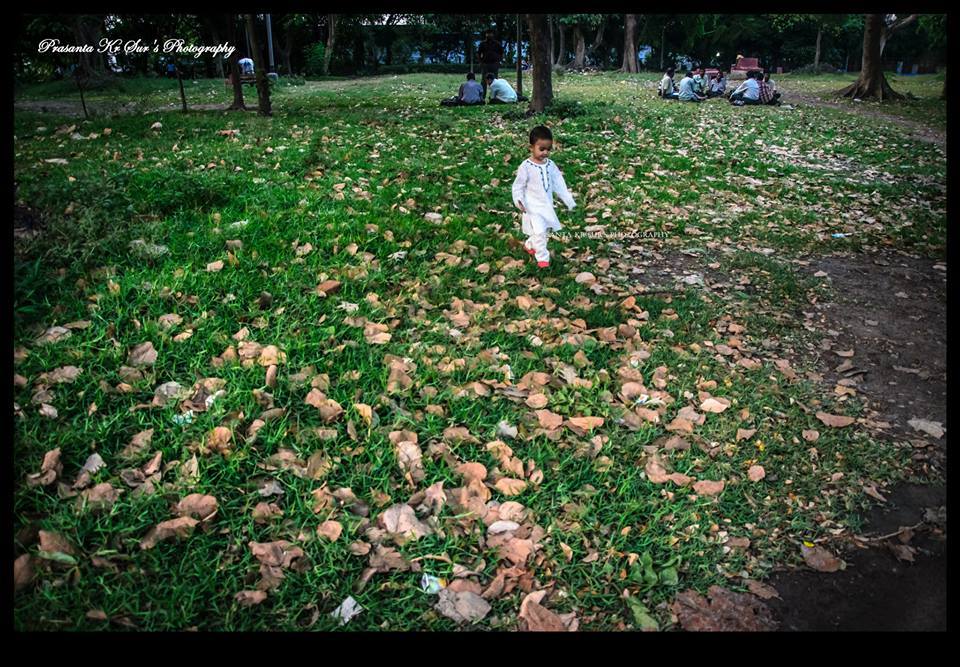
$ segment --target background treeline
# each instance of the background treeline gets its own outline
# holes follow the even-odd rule
[[[759,58],[763,67],[791,71],[859,70],[864,30],[863,14],[553,14],[549,18],[553,61],[556,67],[639,70],[660,70],[669,65],[697,64],[730,66],[738,54]],[[270,14],[276,72],[283,76],[357,75],[403,73],[415,71],[460,72],[471,62],[477,64],[476,50],[485,29],[492,29],[504,48],[504,66],[517,62],[517,16],[512,14],[280,14]],[[118,54],[114,59],[102,54],[37,54],[37,46],[43,38],[59,39],[64,44],[97,44],[101,39],[140,40],[145,44],[180,37],[190,44],[217,44],[226,41],[238,46],[239,57],[251,54],[246,24],[239,14],[115,14],[39,15],[19,14],[12,51],[17,82],[54,80],[79,70],[90,77],[162,75],[170,57],[162,53]],[[926,72],[946,61],[946,20],[944,15],[921,15],[896,29],[896,37],[883,45],[882,57],[885,69],[894,69],[898,62],[919,64]],[[182,71],[191,78],[225,76],[230,70],[219,58],[181,56],[176,59]],[[257,42],[267,50],[266,15],[258,15],[254,23]],[[520,57],[528,59],[529,42],[525,22],[520,20]]]

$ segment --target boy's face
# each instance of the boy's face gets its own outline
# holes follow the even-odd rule
[[[552,149],[552,141],[547,139],[538,139],[530,148],[532,157],[536,161],[541,162],[548,158]]]

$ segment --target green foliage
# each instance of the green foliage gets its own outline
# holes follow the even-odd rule
[[[314,77],[323,75],[324,56],[326,47],[324,42],[316,42],[305,47],[305,72],[308,77]]]

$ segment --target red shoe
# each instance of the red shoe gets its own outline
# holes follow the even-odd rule
[[[528,254],[532,256],[536,254],[536,250],[527,248],[526,250]]]
[[[537,266],[540,268],[548,268],[549,266],[549,262],[537,262]]]

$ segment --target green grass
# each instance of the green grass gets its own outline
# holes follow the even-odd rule
[[[347,630],[454,629],[419,588],[419,572],[377,573],[360,592],[356,588],[369,558],[350,554],[348,544],[363,537],[360,518],[343,509],[313,514],[311,492],[323,483],[260,467],[283,446],[304,459],[321,450],[330,461],[327,488],[348,487],[377,514],[414,494],[400,472],[387,433],[404,427],[418,433],[427,485],[460,486],[460,478],[442,456],[429,454],[448,426],[466,426],[481,442],[449,445],[458,459],[498,465],[486,448],[502,419],[522,429],[509,446],[544,475],[516,498],[548,534],[529,569],[539,584],[565,592],[547,605],[561,613],[575,610],[585,629],[632,629],[632,613],[620,597],[625,588],[642,598],[665,628],[669,617],[660,605],[685,588],[739,587],[741,571],[754,578],[799,560],[799,540],[825,537],[833,526],[854,526],[866,505],[863,481],[891,482],[906,476],[909,453],[857,430],[825,428],[813,413],[858,414],[857,401],[835,402],[829,389],[784,379],[758,343],[769,335],[802,334],[790,315],[812,287],[784,261],[794,255],[851,247],[891,246],[939,257],[945,250],[945,158],[941,150],[905,137],[901,129],[829,109],[734,108],[717,101],[698,106],[662,103],[653,96],[651,75],[565,75],[555,87],[563,106],[531,120],[514,108],[441,109],[436,102],[456,88],[459,76],[417,75],[309,83],[277,89],[273,119],[219,112],[149,113],[76,123],[84,140],[53,132],[71,119],[29,112],[15,112],[15,166],[20,198],[45,214],[43,231],[15,243],[15,345],[31,352],[15,369],[29,384],[14,391],[22,412],[15,425],[15,554],[38,552],[26,526],[63,533],[82,553],[76,566],[38,564],[38,581],[15,598],[15,625],[21,629],[101,629],[121,627],[85,617],[94,608],[145,629],[265,630],[336,629],[329,613],[350,594],[366,609]],[[199,455],[199,476],[192,487],[178,482],[177,467],[165,471],[157,494],[134,498],[128,489],[106,513],[79,512],[55,490],[23,484],[49,450],[60,446],[68,484],[94,448],[108,464],[95,478],[123,488],[121,451],[139,430],[155,429],[150,453],[162,450],[164,463],[189,460],[211,429],[225,423],[238,433],[232,456]],[[552,245],[555,260],[543,273],[509,243],[520,235],[508,193],[530,126],[549,123],[559,144],[555,157],[578,201],[577,211],[559,214],[570,233],[603,223],[609,236],[578,235]],[[617,305],[632,293],[644,312],[635,342],[650,352],[636,367],[651,390],[655,370],[665,366],[669,403],[658,422],[633,431],[619,424],[618,371],[630,364],[630,350],[600,340],[563,341],[580,317],[589,329],[620,326],[631,317]],[[661,455],[674,471],[728,483],[720,498],[694,497],[671,484],[653,485],[643,473],[648,447],[684,405],[699,405],[697,385],[707,379],[733,404],[723,414],[711,414],[689,439],[718,444],[713,457],[697,446]],[[552,386],[549,409],[565,417],[603,416],[600,451],[567,429],[557,440],[533,434],[533,410],[500,394],[480,398],[468,391],[473,382],[542,371],[562,378],[558,364],[574,365],[592,387]],[[748,276],[756,290],[731,289],[727,299],[709,298],[692,288],[677,294],[642,294],[625,250],[632,246],[670,254],[692,246],[733,276]],[[310,567],[287,576],[259,607],[240,607],[232,596],[256,585],[258,564],[246,544],[310,535],[330,515],[343,524],[345,534],[332,545],[314,538],[302,544]],[[272,402],[287,411],[246,444],[240,436],[263,410],[252,392],[264,389],[264,368],[211,364],[243,326],[254,340],[286,352]],[[479,542],[483,531],[460,531],[449,506],[437,517],[444,532],[399,547],[407,559],[442,554],[473,570],[484,587],[498,571],[497,553]],[[170,504],[192,492],[216,495],[220,509],[210,528],[143,552],[137,545],[151,527],[171,517]],[[176,424],[177,406],[137,410],[164,381],[188,386],[205,376],[223,378],[225,394],[188,424]],[[345,407],[333,440],[321,441],[311,431],[325,424],[290,376],[309,364],[330,377],[327,395]],[[755,371],[731,364],[708,348],[731,338],[717,327],[726,315],[747,328],[739,336],[764,364]],[[57,418],[44,418],[31,400],[40,374],[67,365],[83,368],[76,383],[51,386]],[[129,348],[149,340],[158,350],[157,364],[125,394],[116,390]],[[177,101],[169,81],[146,81],[101,96],[119,103],[137,95],[144,110]],[[253,523],[257,478],[278,480],[284,518],[270,526]],[[497,599],[481,627],[514,629],[522,594],[518,589]],[[388,395],[386,353],[414,361],[413,389]],[[456,300],[485,305],[455,337],[445,313]],[[79,320],[92,323],[52,346],[32,343],[46,328]],[[351,315],[393,327],[386,345],[369,345]],[[134,238],[165,245],[169,253],[154,259],[136,258],[127,248]],[[751,539],[749,551],[724,554],[718,532]],[[221,81],[201,81],[198,98],[227,102]],[[573,280],[580,271],[593,271],[606,288],[600,295]],[[643,580],[646,556],[655,573],[676,568],[678,582]],[[666,231],[667,239],[613,238],[613,231]],[[71,94],[52,85],[22,91],[32,100]],[[323,300],[312,289],[329,277],[342,281],[341,290]],[[352,404],[372,405],[379,423],[368,430]],[[422,559],[424,571],[449,577],[451,564]],[[763,464],[769,478],[755,485],[745,480],[752,464]],[[165,332],[157,319],[177,313],[184,322]],[[799,433],[819,429],[815,456]],[[525,314],[516,297],[529,296],[542,304]],[[757,428],[753,439],[736,442],[737,428]],[[275,296],[268,311],[256,305],[262,290]],[[116,569],[94,567],[93,555],[113,559]],[[242,240],[231,263],[224,243]],[[440,226],[422,217],[434,210],[445,216]],[[215,259],[226,265],[219,273],[204,270]],[[298,258],[293,243],[313,250]]]

